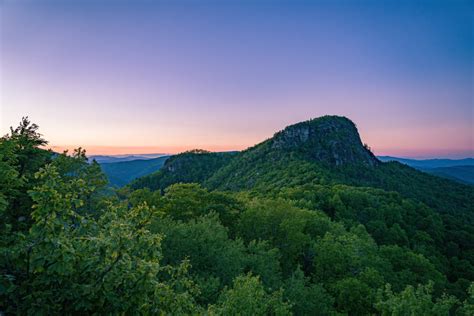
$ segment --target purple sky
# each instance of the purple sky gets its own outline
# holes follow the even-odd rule
[[[194,148],[217,150],[242,149],[264,140],[289,124],[327,114],[345,115],[357,124],[363,139],[376,153],[410,157],[474,157],[473,70],[473,5],[468,1],[229,1],[20,1],[0,1],[1,18],[0,76],[0,133],[4,134],[26,114],[40,126],[42,132],[54,148],[83,146],[91,153],[125,153],[174,152]]]

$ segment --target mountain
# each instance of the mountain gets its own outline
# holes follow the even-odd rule
[[[474,280],[474,197],[474,187],[432,175],[396,161],[383,162],[373,155],[368,146],[363,145],[355,124],[345,117],[327,116],[289,126],[263,142],[238,153],[221,155],[196,151],[174,156],[168,160],[161,170],[132,182],[131,189],[148,188],[152,190],[162,190],[175,183],[197,183],[209,190],[217,192],[237,193],[250,199],[269,199],[277,204],[286,202],[304,209],[323,212],[333,220],[342,222],[347,227],[363,226],[379,245],[395,244],[401,247],[406,247],[426,257],[443,275],[450,283],[453,293],[462,293],[467,286],[466,280]]]
[[[271,138],[257,145],[242,152],[226,166],[216,172],[206,183],[209,187],[227,190],[235,190],[255,188],[270,190],[285,186],[293,186],[323,180],[329,180],[345,169],[358,168],[371,170],[380,165],[380,161],[372,154],[367,146],[362,144],[355,124],[345,117],[331,116],[326,116],[289,126],[277,133]]]
[[[428,169],[423,170],[431,174],[450,179],[463,183],[474,185],[474,165],[462,165],[458,166],[441,167]]]
[[[127,161],[129,160],[114,162],[105,162],[99,163],[103,172],[105,173],[111,185],[114,186],[120,187],[125,185],[137,178],[145,176],[158,170],[162,167],[169,156],[163,156],[158,158],[150,159],[138,159]]]
[[[153,189],[163,189],[175,182],[197,182],[211,189],[228,190],[232,191],[251,190],[258,192],[277,192],[282,189],[307,185],[331,185],[342,184],[359,187],[371,187],[400,193],[403,197],[416,199],[443,213],[450,214],[458,214],[473,210],[474,191],[470,187],[419,171],[396,161],[382,162],[373,155],[368,147],[362,143],[355,124],[345,117],[333,116],[325,116],[289,126],[263,142],[241,152],[220,157],[216,154],[192,152],[174,156],[163,169],[144,178],[138,179],[130,186],[135,189],[146,187]]]
[[[159,154],[150,154],[128,155],[114,155],[110,156],[104,155],[93,155],[88,157],[89,161],[96,160],[99,164],[106,163],[111,163],[127,161],[138,160],[145,160],[152,159],[165,156],[169,156],[166,154],[161,154],[157,153]]]
[[[154,173],[136,180],[130,184],[131,188],[136,189],[147,187],[156,190],[163,190],[171,184],[183,182],[186,183],[195,182],[199,183],[204,181],[208,178],[217,170],[229,162],[232,157],[236,155],[236,152],[229,152],[213,153],[202,150],[191,150],[171,157],[167,159],[162,169]]]
[[[456,159],[426,159],[422,160],[414,159],[400,158],[388,156],[379,156],[378,158],[382,161],[396,161],[437,176],[468,184],[474,184],[474,158]]]
[[[369,167],[374,167],[380,163],[367,147],[362,144],[357,130],[353,122],[344,117],[326,116],[320,118],[292,125],[274,135],[274,137],[243,152],[221,153],[211,153],[199,150],[192,151],[177,155],[169,159],[163,169],[158,172],[137,180],[131,184],[132,189],[147,187],[154,190],[163,189],[172,183],[183,182],[190,182],[207,183],[209,187],[225,189],[233,189],[251,187],[255,185],[255,176],[260,177],[265,186],[269,184],[264,175],[258,172],[268,170],[274,173],[280,168],[286,170],[291,167],[288,159],[312,161],[330,166],[359,165]],[[278,176],[273,179],[278,180]]]
[[[455,212],[451,203],[458,205],[457,211],[473,208],[470,198],[474,199],[472,189],[459,184],[424,173],[397,162],[380,162],[361,141],[355,125],[347,118],[331,116],[326,116],[290,126],[275,134],[274,137],[240,153],[228,164],[214,173],[204,184],[213,189],[231,190],[256,189],[264,192],[279,190],[285,187],[293,187],[309,184],[344,184],[354,186],[372,187],[390,191],[396,191],[409,198],[416,198],[428,205],[448,213]]]
[[[354,123],[345,117],[326,116],[320,118],[303,122],[290,126],[275,134],[273,138],[269,141],[269,146],[271,150],[287,152],[297,152],[312,160],[326,163],[337,166],[351,164],[361,164],[370,166],[374,166],[379,163],[378,159],[371,153],[367,146],[363,146],[358,132]]]
[[[378,159],[385,162],[390,161],[397,161],[401,163],[405,164],[418,169],[428,169],[444,167],[461,166],[474,166],[474,158],[456,159],[415,159],[401,158],[389,156],[378,156]]]

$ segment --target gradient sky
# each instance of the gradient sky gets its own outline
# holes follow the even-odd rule
[[[357,124],[364,142],[369,144],[376,154],[410,157],[474,157],[473,62],[473,7],[470,1],[239,1],[26,1],[0,0],[1,19],[0,76],[0,131],[3,135],[25,115],[40,126],[41,131],[55,149],[82,146],[91,154],[173,152],[194,148],[203,148],[216,151],[242,149],[264,140],[289,124],[327,114],[345,115]]]

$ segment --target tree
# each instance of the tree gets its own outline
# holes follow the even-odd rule
[[[0,140],[0,179],[1,184],[0,191],[0,208],[4,222],[10,226],[13,231],[21,230],[26,231],[31,223],[30,212],[32,202],[27,192],[30,189],[36,184],[34,177],[34,173],[51,160],[52,153],[39,147],[48,144],[38,132],[38,125],[30,123],[28,117],[24,117],[17,128],[10,127],[10,134],[3,136]]]
[[[422,255],[415,253],[408,249],[396,246],[393,245],[380,247],[379,253],[386,261],[385,269],[383,271],[386,281],[391,284],[392,288],[396,291],[401,291],[408,285],[416,286],[418,284],[426,284],[431,280],[436,291],[436,292],[440,293],[446,282],[445,277],[438,271],[436,269],[432,263]]]
[[[259,278],[250,274],[237,277],[234,281],[232,288],[226,288],[220,296],[217,304],[209,307],[209,313],[212,315],[240,315],[244,316],[263,315],[291,315],[290,311],[291,305],[287,303],[283,300],[281,290],[271,293],[267,293],[263,287]]]
[[[285,275],[290,275],[294,270],[298,264],[305,268],[312,265],[313,254],[311,246],[312,240],[337,226],[330,222],[329,218],[323,214],[317,212],[299,209],[288,202],[283,200],[273,200],[262,199],[249,202],[248,209],[242,213],[238,226],[238,235],[248,242],[261,239],[269,241],[271,245],[279,250],[281,255],[282,270]]]
[[[372,290],[368,285],[356,278],[352,277],[348,277],[336,282],[333,287],[333,291],[335,294],[335,301],[338,312],[349,313],[352,315],[367,315],[372,314],[372,298]]]
[[[280,261],[281,256],[279,250],[271,246],[269,242],[265,241],[251,241],[246,248],[244,260],[245,262],[245,270],[252,272],[253,275],[258,275],[266,288],[276,289],[282,285],[282,275]]]
[[[384,290],[380,290],[378,296],[378,301],[375,305],[376,309],[383,315],[404,316],[430,315],[439,316],[449,315],[450,311],[457,302],[457,300],[453,297],[443,296],[435,301],[432,296],[433,284],[431,283],[425,285],[420,285],[415,288],[411,285],[406,287],[401,293],[393,293],[390,285],[387,285]]]
[[[229,237],[227,229],[220,223],[216,214],[212,213],[207,215],[190,220],[186,222],[174,221],[169,218],[155,218],[151,228],[154,233],[161,234],[165,236],[162,242],[163,252],[163,263],[173,265],[178,265],[184,260],[189,260],[190,266],[190,273],[194,279],[206,284],[201,284],[208,290],[200,294],[199,301],[206,304],[215,301],[220,290],[226,285],[230,285],[235,277],[243,272],[245,265],[245,248],[243,244],[240,240],[234,240]]]
[[[19,176],[28,175],[32,175],[38,168],[44,164],[44,159],[48,156],[44,154],[44,150],[40,149],[40,147],[46,145],[47,142],[38,131],[39,126],[29,121],[28,117],[23,117],[18,127],[14,128],[10,126],[10,134],[3,137],[3,141],[11,141],[15,144],[15,148],[14,152],[17,157],[19,169]]]
[[[468,289],[468,296],[463,303],[462,307],[458,310],[457,315],[464,315],[462,316],[474,315],[474,283],[471,283],[471,284]]]
[[[61,175],[53,163],[40,170],[36,175],[41,184],[29,192],[34,203],[31,215],[33,223],[27,234],[18,235],[15,245],[2,252],[8,256],[2,263],[1,283],[3,287],[0,310],[18,314],[97,313],[109,314],[137,312],[145,313],[176,312],[192,313],[198,311],[193,299],[194,286],[186,276],[187,263],[176,267],[161,265],[161,236],[150,232],[148,225],[153,217],[153,211],[145,205],[129,208],[112,204],[96,219],[88,213],[79,212],[86,202],[86,198],[94,189],[82,177]]]
[[[334,299],[325,289],[322,284],[312,283],[310,282],[310,278],[304,276],[303,271],[298,267],[288,280],[285,281],[284,292],[284,298],[292,303],[292,312],[296,315],[331,315],[334,311],[333,307]]]
[[[358,228],[353,229],[349,232],[338,234],[328,233],[322,238],[315,242],[314,247],[315,256],[314,263],[313,278],[319,282],[336,281],[345,277],[350,277],[357,276],[364,272],[367,268],[373,268],[380,271],[384,265],[377,253],[377,247],[375,243],[365,231],[363,227],[359,226]]]
[[[162,200],[162,208],[166,214],[175,219],[182,220],[189,220],[213,212],[218,214],[220,222],[225,226],[232,229],[243,207],[241,203],[231,196],[220,192],[210,192],[206,189],[195,183],[186,184],[180,183],[171,186],[165,189],[165,194]]]

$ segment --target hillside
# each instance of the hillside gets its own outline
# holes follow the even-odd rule
[[[138,179],[130,184],[131,188],[135,189],[147,187],[153,190],[163,190],[171,184],[183,182],[184,183],[200,183],[206,180],[217,170],[228,163],[235,154],[234,152],[213,153],[202,150],[193,150],[172,156],[166,161],[162,169],[152,174]]]
[[[344,117],[326,116],[289,126],[271,138],[244,151],[230,155],[189,153],[173,156],[161,171],[136,181],[130,186],[135,189],[147,187],[153,190],[162,189],[173,183],[182,182],[196,182],[213,189],[237,191],[242,190],[251,190],[259,192],[268,192],[277,191],[283,188],[312,184],[345,184],[354,186],[371,187],[398,192],[408,198],[414,198],[421,201],[443,213],[455,214],[474,210],[471,202],[474,198],[472,188],[424,173],[397,162],[380,162],[362,142],[354,123]]]
[[[459,159],[455,160],[451,159],[429,159],[421,160],[401,158],[386,156],[379,157],[379,159],[386,162],[395,161],[402,163],[422,171],[441,177],[449,179],[466,184],[474,184],[474,159],[472,158]]]
[[[100,164],[105,163],[109,163],[122,162],[136,160],[147,160],[161,157],[170,156],[167,154],[155,153],[157,154],[133,154],[111,155],[94,155],[88,156],[88,157],[90,161],[95,160]]]
[[[137,178],[142,177],[157,171],[162,167],[169,156],[163,156],[158,158],[150,159],[146,159],[146,158],[113,162],[104,162],[100,163],[101,168],[108,178],[109,182],[112,186],[120,187],[125,185]]]
[[[210,188],[229,190],[254,189],[262,191],[278,190],[284,187],[293,187],[306,184],[344,184],[379,188],[390,191],[396,191],[409,198],[415,198],[443,212],[452,213],[469,210],[473,211],[472,201],[474,197],[472,188],[420,172],[397,162],[380,162],[361,141],[355,125],[346,118],[327,116],[290,126],[275,134],[274,137],[242,152],[227,165],[220,169],[203,183]],[[457,205],[457,210],[452,209],[453,202]]]
[[[380,162],[362,142],[354,124],[346,118],[327,116],[289,126],[269,139],[222,161],[197,177],[181,177],[200,167],[204,162],[199,155],[185,156],[182,163],[178,163],[181,157],[176,156],[174,162],[182,168],[165,168],[153,175],[148,176],[146,182],[139,179],[131,186],[135,189],[146,187],[157,189],[173,183],[172,179],[181,179],[175,182],[197,182],[210,189],[219,191],[244,192],[252,196],[279,198],[296,202],[299,207],[323,211],[332,218],[350,223],[362,223],[376,240],[382,243],[395,227],[401,227],[405,240],[402,244],[407,245],[430,258],[440,269],[444,269],[444,262],[453,256],[452,247],[456,249],[456,260],[465,260],[466,266],[457,268],[447,274],[450,281],[455,282],[463,274],[468,280],[474,277],[468,270],[474,269],[474,243],[474,204],[474,188],[422,172],[398,162]],[[423,231],[424,237],[418,233],[414,233],[417,229]],[[391,219],[387,224],[387,218],[395,216],[397,220]],[[458,261],[452,265],[459,265]]]
[[[459,165],[457,166],[441,167],[423,170],[431,174],[464,183],[474,185],[474,165]]]
[[[413,159],[403,158],[388,156],[379,156],[378,159],[385,162],[390,161],[397,161],[401,163],[405,164],[418,169],[428,169],[444,167],[461,166],[474,166],[474,158],[454,159]]]

